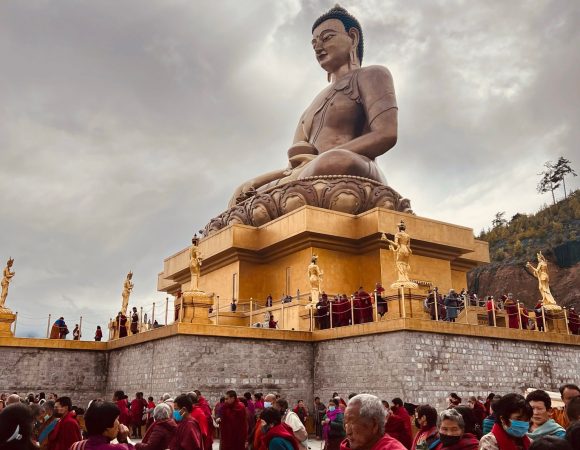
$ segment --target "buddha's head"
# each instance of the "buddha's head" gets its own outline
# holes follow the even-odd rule
[[[363,38],[363,34],[361,26],[357,19],[337,4],[337,5],[317,19],[314,23],[312,29],[312,44],[318,61],[322,68],[330,73],[347,64],[357,67],[361,67],[364,47]]]

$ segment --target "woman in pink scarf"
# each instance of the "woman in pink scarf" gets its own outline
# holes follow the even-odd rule
[[[339,400],[335,398],[330,400],[326,413],[322,422],[323,426],[323,430],[322,431],[325,444],[324,450],[339,450],[341,441],[343,440],[346,434],[344,427],[344,413],[339,407]]]

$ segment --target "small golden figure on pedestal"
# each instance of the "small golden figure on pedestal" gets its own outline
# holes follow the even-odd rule
[[[417,284],[409,280],[409,276],[410,266],[409,261],[412,253],[410,245],[411,237],[405,232],[406,227],[402,219],[398,226],[398,231],[394,236],[394,241],[390,240],[383,232],[381,239],[389,244],[389,250],[394,251],[396,270],[397,268],[398,277],[397,281],[390,286],[393,288],[417,288]]]
[[[541,251],[537,254],[538,264],[536,268],[529,262],[526,263],[526,267],[532,270],[532,275],[538,279],[538,287],[542,297],[541,301],[545,310],[561,310],[562,308],[555,301],[551,293],[549,285],[549,278],[547,262]]]

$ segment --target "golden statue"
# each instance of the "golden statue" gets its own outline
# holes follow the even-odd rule
[[[6,309],[4,306],[8,293],[9,283],[16,273],[10,270],[15,260],[10,257],[8,261],[6,266],[3,271],[3,277],[1,283],[0,305],[0,309]]]
[[[409,276],[410,266],[409,262],[412,252],[410,246],[410,236],[405,232],[406,227],[402,219],[398,226],[398,231],[394,236],[394,241],[390,240],[383,232],[381,239],[389,244],[389,250],[394,251],[396,269],[398,273],[398,280],[391,286],[394,287],[416,288],[417,284],[409,280]]]
[[[317,264],[318,255],[312,255],[311,262],[308,268],[308,276],[310,284],[311,290],[311,303],[316,304],[319,300],[320,291],[323,274],[323,272]]]
[[[538,279],[538,287],[542,297],[542,303],[545,310],[560,310],[561,306],[558,306],[551,293],[549,285],[549,278],[547,262],[541,251],[537,254],[538,264],[536,268],[528,261],[525,266],[532,270],[532,274]]]
[[[126,277],[123,288],[122,295],[122,307],[121,309],[122,315],[126,315],[129,301],[129,298],[134,285],[132,281],[132,272],[129,272]]]
[[[192,291],[199,291],[199,279],[201,275],[202,255],[198,247],[199,239],[196,233],[192,239],[192,245],[190,251],[190,276],[191,274],[190,289]]]

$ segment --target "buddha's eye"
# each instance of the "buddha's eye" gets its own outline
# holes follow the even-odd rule
[[[325,35],[322,39],[324,43],[325,42],[329,40],[333,37],[334,37],[334,34],[329,34]]]

